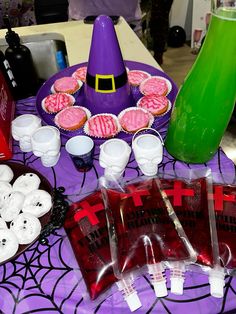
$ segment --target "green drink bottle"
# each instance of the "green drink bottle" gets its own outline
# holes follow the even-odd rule
[[[221,1],[216,0],[212,2],[212,16],[207,35],[202,48],[190,72],[187,76],[177,96],[171,117],[166,139],[165,145],[169,153],[178,159],[190,163],[204,163],[211,159],[218,149],[220,142],[229,122],[233,111],[236,98],[236,6],[235,1],[227,1],[229,7],[224,6],[216,7]]]

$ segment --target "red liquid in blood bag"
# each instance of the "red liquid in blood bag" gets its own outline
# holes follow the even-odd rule
[[[157,263],[163,261],[167,261],[186,260],[190,258],[189,253],[178,234],[173,221],[169,215],[164,201],[154,179],[148,180],[132,184],[126,185],[123,192],[110,189],[106,190],[107,200],[109,209],[113,218],[113,222],[116,233],[117,241],[118,271],[122,273],[134,267],[141,267],[147,264]]]
[[[116,280],[113,271],[110,252],[109,239],[106,219],[103,201],[100,190],[90,195],[84,199],[76,203],[72,204],[68,212],[64,226],[71,243],[75,256],[77,260],[85,282],[91,299],[95,299],[105,290],[111,286]]]
[[[236,186],[228,185],[220,185],[214,184],[213,189],[214,194],[209,197],[214,200],[214,206],[216,217],[216,223],[220,254],[222,265],[228,269],[236,269],[236,207]]]
[[[172,179],[161,179],[161,188],[165,191],[184,230],[197,255],[197,263],[202,265],[213,266],[213,260],[211,240],[210,225],[208,207],[207,182],[205,178],[202,178],[186,182],[182,180]]]

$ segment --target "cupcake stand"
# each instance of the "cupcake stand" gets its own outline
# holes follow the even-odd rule
[[[48,243],[44,245],[37,241],[18,256],[0,266],[0,313],[74,313],[82,314],[95,313],[120,313],[125,314],[131,313],[121,294],[108,292],[97,303],[89,304],[83,279],[68,238],[63,228],[52,231],[52,233],[48,238]],[[170,283],[167,279],[168,296],[163,298],[156,298],[151,284],[146,276],[142,276],[135,281],[136,285],[142,305],[135,313],[158,313],[162,314],[173,313],[211,314],[222,313],[235,313],[236,281],[234,277],[226,277],[226,281],[223,298],[214,298],[209,294],[208,276],[187,272],[183,296],[174,295],[170,291]],[[31,153],[21,153],[18,142],[14,142],[14,154],[11,162],[35,169],[50,182],[52,188],[65,187],[65,194],[70,202],[78,201],[85,193],[92,192],[97,186],[97,179],[104,174],[98,162],[99,152],[99,145],[96,146],[93,168],[89,172],[81,173],[76,171],[68,154],[65,149],[65,143],[69,137],[79,134],[83,134],[83,130],[72,132],[65,132],[61,130],[62,145],[60,158],[56,166],[47,168],[42,166],[41,161]],[[175,159],[164,149],[164,158],[159,167],[160,172],[174,171],[178,177],[187,169],[209,168],[214,172],[217,179],[224,182],[224,173],[228,173],[227,180],[235,181],[235,167],[232,161],[219,149],[216,155],[207,164],[186,164]],[[50,78],[42,87],[37,96],[17,102],[16,116],[28,113],[39,115],[45,124],[54,125],[53,115],[49,115],[41,108],[41,100],[50,93],[50,89],[55,79],[72,74],[74,70],[86,64],[82,63],[66,69]],[[172,84],[172,89],[168,96],[169,100],[173,103],[177,90],[173,81],[162,72],[145,64],[125,60],[125,65],[130,69],[144,70],[152,75],[158,75],[168,78]],[[134,178],[142,175],[132,154],[125,171],[125,177]],[[154,126],[160,133],[165,138],[170,111],[165,115],[155,119]],[[135,103],[142,96],[136,88],[132,88],[132,93]],[[117,136],[130,142],[132,135],[122,132]],[[77,103],[83,102],[84,92],[83,87],[76,98]],[[103,140],[94,140],[99,143]]]
[[[177,88],[174,82],[163,72],[149,65],[142,63],[131,61],[125,61],[125,66],[130,70],[139,70],[144,71],[148,73],[152,76],[159,76],[167,79],[171,82],[172,88],[170,92],[167,96],[171,104],[166,113],[155,118],[154,122],[152,127],[158,130],[168,123],[170,118],[172,107],[173,109],[173,103],[177,93]],[[46,124],[50,125],[55,126],[54,117],[55,119],[55,114],[49,114],[43,110],[42,105],[42,100],[47,96],[51,94],[51,88],[54,82],[58,79],[63,77],[70,76],[79,68],[87,66],[87,62],[69,67],[59,72],[46,81],[39,91],[37,95],[37,100],[36,105],[38,113],[41,118]],[[81,89],[75,95],[75,105],[81,106],[86,102],[85,97],[85,89],[83,84]],[[131,106],[136,106],[139,99],[143,96],[139,90],[139,86],[135,87],[131,86],[131,92],[133,103],[132,101]],[[68,131],[61,129],[60,130],[63,135],[68,138],[78,135],[84,134],[83,128],[73,131]],[[132,135],[121,131],[116,137],[123,139],[130,142]],[[96,142],[100,143],[104,141],[104,139],[94,138]]]

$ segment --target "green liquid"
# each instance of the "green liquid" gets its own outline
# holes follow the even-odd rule
[[[232,114],[236,98],[236,9],[222,10],[220,13],[221,17],[213,15],[205,41],[200,53],[191,70],[178,93],[172,114],[165,145],[169,153],[178,159],[192,163],[203,163],[211,159],[218,149],[221,140]]]

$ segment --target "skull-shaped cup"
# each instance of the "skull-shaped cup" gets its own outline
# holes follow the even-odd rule
[[[56,165],[59,159],[60,155],[60,147],[61,145],[60,134],[59,130],[55,127],[51,126],[43,126],[38,129],[32,134],[31,139],[32,147],[34,155],[38,157],[41,157],[41,161],[44,167],[51,167]]]
[[[101,167],[105,169],[104,173],[105,177],[109,177],[111,178],[118,179],[122,175],[127,164],[130,156],[131,150],[130,146],[123,140],[119,139],[110,139],[105,142],[100,146],[100,150],[99,161]]]
[[[12,135],[15,140],[19,141],[20,149],[24,152],[28,152],[32,151],[31,138],[32,133],[40,127],[41,127],[41,119],[38,117],[32,114],[25,114],[15,118],[12,122]]]
[[[144,175],[149,176],[153,176],[157,174],[158,170],[158,164],[161,163],[163,156],[163,147],[164,143],[160,135],[156,130],[148,128],[144,128],[135,133],[132,142],[132,147],[136,161],[140,169]],[[141,131],[148,130],[148,129],[158,134],[159,138],[153,134],[142,134],[136,137],[137,133]]]

